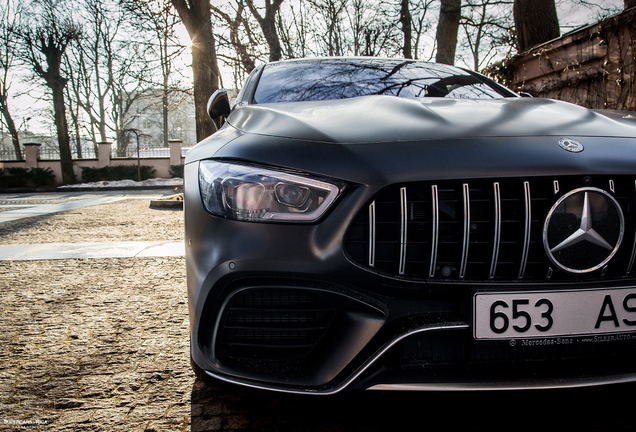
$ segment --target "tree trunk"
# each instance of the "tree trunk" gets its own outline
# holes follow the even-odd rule
[[[456,50],[458,31],[461,15],[461,0],[441,0],[440,15],[436,34],[437,46],[436,62],[452,65],[454,64]]]
[[[404,36],[403,51],[404,58],[411,59],[413,58],[412,53],[412,19],[409,7],[409,0],[401,0],[400,22],[402,25],[402,31]]]
[[[3,99],[1,104],[0,102],[0,108],[6,124],[9,130],[12,140],[13,145],[17,160],[23,160],[23,158],[20,146],[18,132],[15,126],[15,124],[10,114],[6,101],[7,97],[1,96]]]
[[[624,0],[624,8],[627,9],[636,6],[636,0]]]
[[[275,20],[270,20],[272,21],[266,20],[268,21],[263,21],[262,26],[263,33],[270,49],[269,62],[282,60],[282,51],[280,43],[276,29]]]
[[[269,62],[282,60],[282,51],[279,38],[276,27],[276,16],[283,0],[265,0],[265,4],[266,12],[264,18],[259,14],[255,6],[253,0],[247,0],[248,6],[254,18],[258,21],[270,50]]]
[[[59,79],[55,82],[50,84],[53,95],[54,115],[60,153],[60,159],[62,175],[62,180],[64,184],[71,184],[76,182],[75,176],[73,170],[72,154],[70,148],[70,142],[64,99],[64,89],[65,83],[61,83]]]
[[[99,64],[100,59],[99,56],[99,46],[94,47],[95,61],[94,67],[96,88],[97,95],[98,101],[98,110],[99,114],[98,121],[98,129],[100,137],[100,142],[107,142],[106,131],[106,115],[105,100],[107,95],[108,89],[106,92],[102,92],[101,85],[101,76]]]
[[[195,108],[197,143],[213,134],[217,129],[216,125],[209,116],[207,109],[207,104],[209,97],[219,88],[218,67],[215,72],[209,65],[211,56],[210,52],[215,53],[215,49],[212,34],[209,39],[207,48],[199,39],[200,46],[192,48],[192,62],[194,89]],[[216,61],[216,54],[213,55]]]
[[[247,73],[252,73],[250,72],[256,68],[255,60],[248,51],[248,47],[252,42],[251,31],[249,28],[249,20],[243,20],[243,13],[245,5],[242,1],[237,4],[236,14],[236,18],[232,18],[226,13],[217,7],[213,5],[211,7],[215,15],[226,21],[230,34],[230,40],[233,47],[240,60],[241,64]],[[243,44],[241,41],[240,26],[244,24],[248,39],[247,44]]]
[[[168,110],[168,94],[167,81],[164,77],[164,87],[162,93],[162,114],[163,136],[163,146],[168,148],[169,144],[168,141],[169,137]]]
[[[171,0],[173,5],[178,12],[187,30],[192,41],[192,62],[195,108],[197,143],[215,132],[217,128],[215,124],[210,118],[207,112],[207,102],[210,96],[219,88],[219,73],[214,36],[212,32],[210,0],[190,0],[188,5],[185,0]]]
[[[74,131],[75,135],[75,146],[77,155],[77,159],[82,159],[83,157],[82,153],[81,138],[81,134],[79,122],[79,105],[74,105],[71,103],[69,103],[69,109],[72,121]]]
[[[514,5],[513,12],[517,36],[517,43],[519,52],[522,52],[537,45],[559,37],[560,35],[560,29],[554,0],[514,0]]]
[[[123,95],[122,97],[123,90],[120,90],[117,94],[115,101],[114,113],[115,133],[117,144],[116,149],[116,153],[118,157],[124,157],[126,153],[127,145],[127,138],[123,132],[125,128],[123,122],[125,114],[123,108]]]

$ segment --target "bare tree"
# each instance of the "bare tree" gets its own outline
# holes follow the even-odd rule
[[[415,35],[415,40],[412,46],[412,50],[415,59],[420,59],[420,45],[424,34],[429,31],[432,26],[432,23],[428,15],[428,13],[432,6],[435,0],[419,0],[411,4],[411,11],[413,31]]]
[[[437,0],[399,0],[399,14],[398,21],[401,25],[402,39],[402,44],[400,49],[404,58],[410,58],[418,59],[422,36],[431,28],[431,24],[427,14],[433,4]]]
[[[261,28],[264,37],[269,47],[270,54],[269,57],[269,61],[277,61],[282,59],[282,50],[276,27],[276,18],[283,0],[265,0],[265,14],[261,15],[253,0],[245,0],[246,3],[254,17],[258,22]]]
[[[219,70],[216,51],[215,40],[212,30],[210,0],[171,0],[189,34],[192,44],[192,64],[194,87],[195,110],[197,135],[197,143],[216,131],[216,127],[207,114],[207,99],[219,88]]]
[[[5,4],[0,6],[0,110],[2,113],[2,123],[6,126],[10,133],[16,157],[19,160],[23,159],[19,141],[18,130],[10,113],[8,102],[9,92],[12,83],[10,70],[14,67],[19,48],[19,22],[22,11],[20,3],[9,1]]]
[[[69,80],[66,87],[67,100],[73,120],[73,126],[77,134],[80,128],[85,128],[91,137],[94,144],[94,149],[97,150],[97,133],[95,129],[95,123],[89,120],[86,123],[81,112],[75,110],[75,108],[82,108],[83,112],[87,111],[86,107],[92,108],[93,104],[92,97],[92,80],[91,71],[84,56],[85,51],[81,48],[81,44],[75,44],[68,51],[64,57],[65,67],[65,71]]]
[[[153,42],[149,47],[159,61],[162,80],[161,84],[162,110],[162,134],[164,147],[168,147],[169,131],[168,119],[169,115],[169,96],[173,89],[170,82],[174,67],[174,59],[181,54],[184,48],[179,43],[176,34],[176,26],[179,21],[170,0],[120,0],[126,10],[136,18],[134,22],[136,29],[153,33]]]
[[[403,46],[402,50],[403,52],[404,58],[411,59],[413,58],[412,49],[412,17],[410,11],[410,0],[400,0],[400,17],[399,21],[402,26],[402,31],[404,36],[403,41]]]
[[[81,134],[82,122],[80,98],[81,75],[80,77],[81,71],[77,75],[74,71],[75,69],[66,55],[65,57],[66,70],[69,80],[65,88],[66,96],[66,102],[68,107],[68,111],[71,117],[71,127],[74,133],[73,137],[76,150],[77,158],[80,159],[83,157]],[[93,136],[93,142],[95,153],[96,155],[97,153],[96,141]]]
[[[73,168],[68,125],[66,118],[65,96],[64,89],[69,79],[61,75],[61,66],[66,49],[71,42],[79,40],[81,33],[80,29],[72,19],[70,13],[63,9],[64,4],[53,0],[41,0],[36,6],[35,12],[29,21],[29,26],[22,29],[21,38],[25,45],[24,58],[32,68],[36,75],[43,79],[52,92],[55,121],[59,147],[62,179],[66,185],[76,181]]]
[[[115,75],[114,70],[118,54],[120,32],[123,21],[123,12],[113,0],[81,0],[74,11],[74,16],[81,20],[83,27],[81,43],[72,45],[65,55],[64,72],[69,80],[66,87],[67,105],[71,118],[78,158],[82,156],[82,130],[86,131],[91,138],[95,153],[97,153],[97,143],[108,141],[108,132],[113,130],[110,113],[110,103],[113,96]]]
[[[279,12],[277,24],[285,52],[286,58],[296,58],[309,56],[312,51],[309,45],[311,36],[310,23],[311,19],[308,16],[306,4],[306,0],[298,0],[296,8],[293,2],[288,2],[284,4],[288,6],[287,14]]]
[[[636,0],[624,0],[624,8],[627,9],[636,6]]]
[[[316,25],[320,26],[316,36],[323,42],[323,49],[325,55],[332,56],[340,56],[344,54],[344,34],[343,23],[347,4],[347,0],[308,0],[315,14],[319,18],[315,20]]]
[[[461,15],[461,0],[441,0],[440,12],[436,35],[437,47],[436,62],[454,65],[458,31]]]
[[[497,55],[500,48],[507,48],[508,52],[513,48],[513,24],[510,18],[510,8],[513,4],[513,0],[467,0],[462,12],[461,25],[465,35],[464,44],[471,54],[473,62],[473,70],[478,71],[486,64],[490,63],[493,57]]]
[[[355,57],[361,54],[364,48],[365,35],[365,31],[371,23],[368,20],[367,13],[366,13],[369,8],[368,2],[365,0],[351,0],[350,7],[346,9],[349,27],[351,34],[351,42],[349,43],[350,49]]]
[[[248,19],[244,17],[245,3],[241,0],[237,0],[234,5],[233,16],[223,10],[219,7],[213,5],[211,6],[213,14],[221,20],[225,22],[228,28],[230,37],[229,42],[238,57],[237,60],[246,73],[250,73],[256,66],[255,59],[256,57],[252,50],[257,44]],[[243,28],[247,39],[244,44],[241,39],[241,28]]]
[[[93,76],[93,91],[97,103],[97,107],[83,106],[89,115],[92,123],[97,125],[101,142],[107,142],[107,104],[113,91],[114,79],[113,71],[115,60],[115,41],[122,23],[123,15],[119,10],[110,10],[103,0],[84,0],[84,7],[88,14],[88,27],[91,31],[83,33],[87,36],[88,47],[85,51],[85,56],[89,63]]]
[[[119,62],[116,72],[116,77],[111,105],[112,117],[115,129],[115,134],[117,142],[116,149],[117,156],[125,156],[129,140],[124,131],[131,128],[133,123],[137,120],[137,114],[132,112],[136,104],[137,104],[148,96],[144,86],[151,80],[146,75],[150,72],[141,65],[135,60],[144,57],[145,52],[136,44],[122,47],[127,52],[133,54],[123,61]]]
[[[516,30],[518,50],[522,52],[537,45],[559,37],[560,31],[556,8],[554,0],[514,0],[514,18]]]

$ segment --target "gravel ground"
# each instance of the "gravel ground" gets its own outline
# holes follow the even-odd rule
[[[8,245],[16,244],[51,243],[108,242],[121,241],[154,241],[165,240],[178,241],[183,239],[183,213],[179,210],[158,210],[149,208],[150,199],[145,198],[131,198],[113,203],[81,208],[58,213],[0,223],[0,244]]]

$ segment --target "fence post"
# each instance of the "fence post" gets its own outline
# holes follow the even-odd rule
[[[181,153],[182,139],[169,139],[170,155],[170,165],[181,165]]]
[[[41,144],[39,143],[24,143],[25,151],[25,168],[37,168],[38,166],[39,151]]]
[[[106,167],[110,165],[111,153],[111,142],[98,142],[98,168]]]

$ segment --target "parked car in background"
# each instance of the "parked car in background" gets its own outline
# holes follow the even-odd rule
[[[636,268],[636,122],[619,112],[609,116],[563,102],[522,97],[476,73],[450,66],[403,59],[351,58],[321,58],[276,62],[259,67],[250,75],[231,109],[223,90],[212,96],[208,111],[225,122],[222,128],[188,152],[185,167],[185,227],[192,366],[199,375],[259,388],[301,393],[330,394],[346,388],[395,390],[500,389],[565,387],[634,381],[636,377]]]

